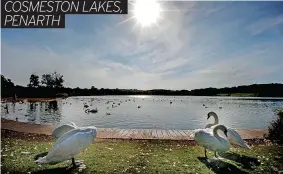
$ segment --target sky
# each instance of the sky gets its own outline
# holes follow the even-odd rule
[[[174,2],[159,2],[162,9],[161,17],[156,24],[143,28],[138,24],[136,19],[126,20],[132,17],[132,5],[129,5],[129,15],[66,15],[66,29],[1,29],[1,74],[11,79],[16,84],[27,86],[30,74],[35,72],[40,76],[45,73],[56,71],[62,74],[65,80],[64,85],[70,87],[90,88],[92,85],[98,88],[149,89],[191,89],[211,87],[227,87],[259,83],[283,83],[282,73],[283,67],[283,2]]]

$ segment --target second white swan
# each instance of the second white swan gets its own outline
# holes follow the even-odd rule
[[[239,146],[243,148],[246,148],[251,149],[250,146],[249,147],[241,137],[234,129],[227,127],[228,133],[227,132],[228,139],[232,145],[233,144],[234,144]],[[219,120],[217,114],[214,112],[210,112],[207,114],[207,118],[208,120],[211,116],[214,117],[214,123],[212,124],[208,124],[204,127],[206,128],[210,128],[213,129],[215,126],[219,124]]]
[[[204,147],[205,151],[205,158],[207,158],[206,149],[207,149],[211,150],[215,152],[215,157],[217,157],[216,154],[216,152],[225,152],[229,150],[230,146],[230,142],[226,139],[223,137],[219,136],[217,131],[219,130],[223,131],[226,137],[227,137],[227,128],[223,125],[217,125],[213,128],[212,132],[210,129],[199,129],[195,131],[194,138],[196,142],[200,145]]]

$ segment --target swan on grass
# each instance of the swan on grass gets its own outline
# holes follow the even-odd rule
[[[250,146],[249,147],[241,137],[234,129],[227,127],[228,133],[227,132],[228,137],[228,141],[229,140],[231,144],[237,145],[243,148],[246,148],[251,149]],[[212,128],[219,124],[219,119],[216,113],[214,112],[209,112],[207,115],[207,119],[208,119],[212,116],[214,119],[214,123],[212,124],[208,124],[204,127],[207,128]]]
[[[35,163],[40,164],[51,164],[51,165],[59,163],[68,160],[72,159],[72,164],[75,168],[76,167],[80,166],[82,163],[82,161],[75,161],[74,157],[79,153],[84,150],[91,145],[96,137],[97,133],[97,128],[93,126],[89,126],[89,127],[76,128],[67,132],[60,137],[55,143],[51,149],[47,152],[41,153],[43,154],[47,154],[47,155],[43,157],[39,157],[39,155],[38,154],[35,158]]]
[[[194,136],[194,140],[200,145],[204,147],[205,153],[205,158],[207,158],[206,149],[208,149],[214,151],[214,152],[215,157],[217,157],[216,152],[225,152],[229,150],[230,146],[230,142],[226,139],[223,137],[219,136],[218,132],[216,131],[220,130],[223,131],[226,137],[227,137],[227,132],[228,132],[227,128],[223,125],[216,125],[212,130],[211,132],[211,129],[199,129],[195,131]]]

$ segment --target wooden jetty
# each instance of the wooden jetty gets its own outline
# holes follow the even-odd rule
[[[130,129],[108,128],[98,128],[97,138],[104,139],[134,139],[138,140],[147,139],[173,140],[193,140],[193,130],[173,130],[151,129]],[[51,125],[47,125],[33,124],[19,122],[5,119],[1,119],[1,129],[3,129],[21,132],[28,133],[40,134],[51,135],[55,127]],[[243,139],[252,139],[256,138],[263,139],[265,134],[269,133],[267,130],[255,129],[250,130],[235,130],[240,134]]]

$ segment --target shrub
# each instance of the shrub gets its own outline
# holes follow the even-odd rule
[[[268,137],[272,142],[280,144],[283,144],[283,108],[281,109],[276,111],[277,113],[278,118],[273,121],[272,121],[268,129],[269,131],[269,133]]]
[[[59,97],[66,98],[68,97],[68,94],[66,93],[59,93],[55,96]]]

